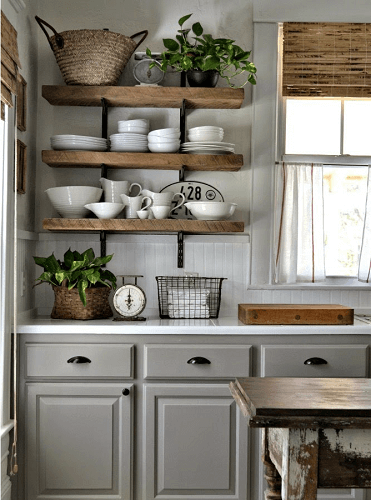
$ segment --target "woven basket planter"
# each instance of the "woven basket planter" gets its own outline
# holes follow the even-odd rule
[[[106,30],[92,30],[86,29],[66,31],[59,33],[49,24],[36,16],[36,20],[45,34],[56,59],[66,85],[111,86],[117,85],[120,76],[130,58],[136,49],[148,35],[148,31],[144,30],[129,37],[124,35]],[[49,37],[44,25],[54,32],[54,36]],[[132,39],[139,35],[143,35],[138,44]]]
[[[51,318],[56,319],[70,319],[83,320],[104,319],[114,316],[108,300],[111,288],[106,286],[86,289],[86,308],[81,301],[78,290],[74,288],[70,290],[64,286],[52,286],[55,296],[54,306],[51,314]]]

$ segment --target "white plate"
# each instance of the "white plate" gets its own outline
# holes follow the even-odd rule
[[[56,136],[51,136],[50,140],[79,140],[98,141],[103,141],[107,140],[105,138],[93,137],[88,136],[68,135],[54,135]]]
[[[194,150],[190,151],[182,151],[182,153],[187,154],[191,154],[210,155],[218,155],[233,154],[234,151],[214,150]]]
[[[190,142],[184,142],[181,147],[189,147],[204,146],[208,146],[227,147],[235,147],[235,144],[229,143],[220,142],[206,141],[194,141]]]
[[[61,145],[56,145],[52,146],[52,149],[57,150],[73,150],[77,151],[81,150],[90,151],[107,151],[107,146],[103,146],[85,145],[63,145],[59,144]]]
[[[147,147],[131,146],[119,146],[115,147],[111,147],[111,151],[114,152],[148,152],[148,148]]]
[[[222,194],[217,189],[210,185],[205,183],[193,181],[189,181],[187,182],[176,182],[165,187],[159,192],[167,192],[171,191],[177,193],[179,192],[185,195],[185,202],[192,201],[224,201]],[[184,205],[171,214],[170,218],[180,219],[197,220]],[[179,199],[172,202],[173,207],[177,206]]]

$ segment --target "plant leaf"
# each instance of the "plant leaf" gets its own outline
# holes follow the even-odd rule
[[[183,25],[185,21],[189,19],[192,15],[193,14],[188,14],[190,15],[186,15],[179,19],[178,23],[181,27]]]
[[[198,22],[194,24],[193,23],[192,30],[196,36],[201,36],[203,32],[203,28],[199,22]]]
[[[69,249],[64,255],[64,263],[67,269],[70,269],[74,261],[74,257],[73,252]]]
[[[35,263],[43,267],[44,269],[45,270],[49,272],[54,273],[61,270],[60,264],[53,254],[52,255],[44,259],[42,258],[34,257]]]
[[[101,266],[109,262],[112,258],[114,254],[96,258],[91,262],[91,266]]]
[[[88,281],[86,280],[83,280],[79,281],[77,286],[79,293],[80,298],[84,306],[86,307],[86,295],[85,291],[88,286]]]
[[[175,40],[171,39],[163,39],[163,43],[166,49],[170,50],[171,51],[175,51],[180,49],[179,45]]]

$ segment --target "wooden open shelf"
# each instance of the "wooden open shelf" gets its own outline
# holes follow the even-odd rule
[[[48,218],[43,220],[43,229],[51,231],[72,231],[83,232],[87,231],[126,232],[150,232],[157,233],[161,232],[188,233],[223,233],[244,232],[244,221],[238,221],[223,220],[213,221],[209,221],[178,219],[97,219],[93,218],[79,219],[55,218]]]
[[[216,155],[179,154],[167,153],[141,153],[107,152],[73,151],[64,151],[44,150],[42,153],[42,161],[51,167],[80,167],[101,168],[102,164],[110,168],[114,168],[123,169],[127,168],[144,169],[167,170],[181,170],[182,167],[189,171],[239,171],[243,165],[243,155],[232,154]]]
[[[105,99],[107,106],[114,107],[144,107],[181,108],[184,100],[186,108],[211,109],[240,109],[244,98],[244,89],[220,88],[162,87],[149,87],[133,86],[129,87],[111,86],[101,86],[43,85],[42,90],[42,95],[51,105],[66,106],[102,106],[101,98]]]

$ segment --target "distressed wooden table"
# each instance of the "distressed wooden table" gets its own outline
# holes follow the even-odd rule
[[[263,427],[262,457],[268,488],[265,493],[266,500],[316,500],[318,488],[371,488],[371,379],[359,378],[252,378],[238,378],[230,384],[231,393],[248,421],[249,427]]]

